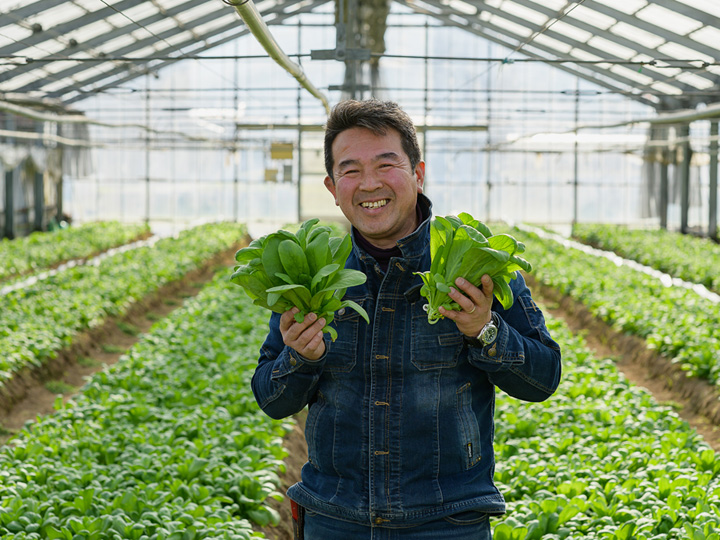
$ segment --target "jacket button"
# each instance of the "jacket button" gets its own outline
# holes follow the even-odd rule
[[[379,517],[378,516],[375,520],[375,523],[378,525],[382,524],[385,520],[383,518]]]
[[[297,364],[297,360],[293,358],[291,358],[289,362],[291,366],[295,366]]]
[[[342,309],[339,309],[337,313],[338,313],[339,317],[340,316],[344,315],[345,311],[345,308],[340,308]]]
[[[488,355],[491,357],[495,357],[497,353],[496,350],[495,346],[493,346],[490,350],[489,348]]]

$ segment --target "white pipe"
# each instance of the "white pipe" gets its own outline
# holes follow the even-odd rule
[[[254,4],[251,0],[226,0],[226,3],[235,7],[237,11],[254,36],[270,56],[282,67],[287,71],[307,90],[315,97],[321,101],[328,115],[330,112],[330,106],[327,97],[323,94],[308,80],[301,67],[290,60],[275,40]]]
[[[634,119],[610,124],[583,124],[579,125],[575,128],[560,132],[550,132],[554,134],[562,134],[573,133],[577,130],[588,129],[602,129],[628,126],[638,124],[672,124],[689,123],[700,120],[720,117],[720,103],[714,103],[701,110],[687,109],[668,113],[660,114],[655,117],[649,118]],[[530,134],[522,135],[510,140],[498,143],[491,147],[494,148],[515,143],[525,139],[531,138],[535,135],[548,134],[548,132],[541,132]]]

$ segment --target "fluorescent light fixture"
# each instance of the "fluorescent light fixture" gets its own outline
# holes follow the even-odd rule
[[[712,57],[696,50],[676,43],[668,42],[658,47],[657,50],[667,56],[682,60],[699,61],[714,63],[715,59]]]
[[[492,15],[487,22],[491,24],[509,31],[517,36],[526,37],[530,36],[532,32],[529,28],[525,27],[496,15]]]
[[[541,5],[542,7],[554,10],[554,11],[558,11],[564,8],[567,4],[566,0],[532,0],[532,1]]]
[[[464,1],[460,0],[449,0],[447,3],[448,6],[460,12],[464,13],[468,15],[477,15],[478,10],[475,6],[471,5]]]
[[[720,17],[720,3],[717,2],[717,0],[676,0],[682,3],[692,7],[706,12],[717,17]]]
[[[532,44],[534,43],[545,46],[557,52],[565,54],[569,53],[572,48],[571,45],[560,41],[544,34],[539,34],[533,38]]]
[[[542,26],[549,20],[548,16],[532,9],[527,8],[513,2],[506,2],[501,6],[501,10],[505,13],[515,16],[523,20],[537,25]]]
[[[608,30],[614,34],[637,43],[649,49],[653,49],[664,43],[665,39],[658,35],[646,31],[638,27],[620,21]]]
[[[653,89],[661,93],[671,95],[680,95],[683,93],[681,89],[662,82],[657,82],[650,85]]]
[[[644,7],[649,3],[645,0],[602,0],[602,4],[605,6],[627,14],[633,14]]]
[[[720,48],[720,29],[710,26],[705,26],[689,35],[690,38],[706,46],[716,48]]]
[[[559,33],[581,43],[585,43],[592,38],[594,34],[574,26],[563,21],[558,21],[552,24],[551,29],[557,33]]]
[[[595,36],[588,41],[588,45],[589,45],[606,53],[613,58],[619,58],[623,59],[630,58],[636,55],[637,51],[621,45],[600,36]]]
[[[643,9],[637,12],[635,16],[660,28],[667,29],[679,35],[686,35],[704,25],[702,22],[683,15],[677,12],[652,3]]]
[[[578,4],[575,8],[571,8],[567,10],[567,17],[573,18],[601,29],[606,30],[618,21],[614,18]]]
[[[633,70],[623,66],[619,65],[615,65],[610,68],[610,71],[625,78],[632,80],[640,84],[647,85],[651,84],[654,80],[653,78],[638,72],[637,70]]]
[[[695,74],[691,72],[684,72],[676,77],[676,80],[694,87],[701,90],[707,89],[713,87],[714,85],[713,81],[699,75]]]

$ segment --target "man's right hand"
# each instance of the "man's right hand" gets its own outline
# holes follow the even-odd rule
[[[325,347],[322,330],[326,324],[325,318],[318,319],[316,313],[310,313],[305,316],[303,322],[299,323],[295,320],[294,315],[299,312],[298,308],[294,307],[281,315],[279,327],[283,338],[284,344],[290,347],[310,361],[319,360],[325,352]]]

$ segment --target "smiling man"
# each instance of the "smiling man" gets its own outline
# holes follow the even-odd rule
[[[511,282],[515,302],[507,311],[494,299],[492,281],[485,275],[480,288],[460,278],[450,295],[461,307],[461,311],[442,311],[445,318],[432,326],[428,323],[418,274],[430,268],[430,236],[431,202],[422,192],[425,172],[413,123],[396,103],[348,100],[337,104],[327,122],[325,138],[326,187],[352,225],[353,250],[345,266],[366,273],[367,283],[348,289],[345,297],[362,305],[371,318],[367,325],[354,310],[338,310],[332,323],[339,335],[335,342],[322,332],[326,320],[309,313],[301,323],[294,321],[295,310],[270,316],[270,332],[262,348],[252,385],[258,404],[273,418],[285,418],[309,406],[305,430],[309,458],[302,471],[302,480],[287,491],[293,502],[297,537],[309,540],[438,540],[487,540],[491,538],[490,516],[504,513],[504,499],[494,484],[493,419],[495,387],[526,401],[542,401],[556,390],[561,374],[560,349],[548,333],[543,317],[521,275]]]

